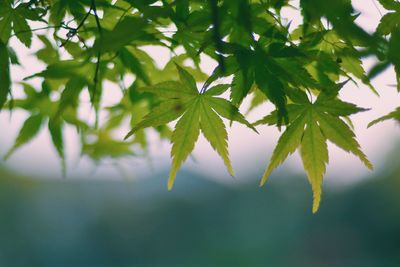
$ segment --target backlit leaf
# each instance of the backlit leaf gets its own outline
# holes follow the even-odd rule
[[[328,151],[325,137],[323,135],[315,119],[313,113],[312,109],[308,114],[307,122],[307,126],[305,130],[301,143],[301,156],[303,163],[304,169],[306,170],[309,181],[312,187],[313,195],[313,207],[312,209],[313,213],[317,212],[321,198],[323,177],[325,173],[326,169],[326,165],[328,162]]]
[[[304,111],[297,119],[290,124],[282,135],[279,139],[276,147],[273,152],[270,162],[262,178],[260,186],[262,186],[266,183],[268,178],[273,170],[281,164],[291,154],[295,152],[299,145],[300,145],[304,130],[304,127],[306,123],[307,115]]]
[[[360,146],[356,140],[354,134],[347,124],[338,118],[331,115],[320,112],[316,114],[317,118],[322,131],[327,138],[339,147],[348,152],[350,152],[359,157],[366,167],[371,170],[374,169],[372,165],[365,155],[361,150]]]
[[[168,188],[170,191],[173,187],[175,179],[177,172],[183,163],[187,158],[193,150],[196,142],[200,133],[200,110],[201,104],[199,99],[197,99],[192,102],[176,125],[171,138],[172,148],[171,152],[172,162],[171,170],[169,175],[168,182]]]
[[[234,172],[229,157],[227,139],[228,138],[224,123],[221,119],[212,109],[208,104],[208,102],[200,99],[201,104],[200,119],[200,126],[203,133],[206,138],[217,152],[222,157],[227,168],[229,173],[234,177]]]

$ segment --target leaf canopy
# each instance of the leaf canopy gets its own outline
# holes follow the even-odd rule
[[[92,159],[96,164],[107,158],[118,160],[122,157],[147,154],[149,140],[147,128],[152,128],[160,138],[171,141],[172,164],[168,185],[171,190],[179,169],[193,151],[201,132],[223,161],[230,175],[234,174],[228,151],[228,134],[226,121],[240,123],[257,133],[256,127],[267,125],[285,129],[278,141],[260,184],[265,183],[272,172],[298,149],[314,195],[313,211],[318,210],[328,157],[327,142],[331,142],[343,150],[355,155],[371,170],[372,166],[358,144],[349,116],[369,110],[341,99],[341,92],[348,82],[365,85],[377,95],[380,88],[375,88],[371,81],[388,68],[394,68],[396,75],[396,87],[400,92],[400,24],[400,3],[395,0],[378,0],[385,11],[374,32],[366,31],[358,21],[360,13],[354,8],[351,0],[318,1],[314,0],[289,1],[285,0],[206,0],[79,0],[75,1],[57,0],[0,0],[0,110],[11,112],[19,108],[29,114],[7,156],[33,139],[45,123],[55,149],[66,171],[64,129],[75,126],[80,137],[82,154]],[[45,65],[41,72],[28,74],[24,81],[10,80],[17,65],[23,66],[22,54],[15,42],[20,43]],[[266,102],[272,104],[276,109],[252,124],[240,111],[244,106],[249,98],[248,113]],[[165,65],[160,66],[158,57],[149,52],[149,48],[166,50],[171,54]],[[104,92],[111,90],[119,97],[112,106],[104,106]],[[371,122],[369,126],[388,119],[400,120],[399,109]],[[217,64],[211,74],[206,74],[203,67],[207,57]],[[131,129],[123,141],[114,134],[128,123]],[[378,58],[377,63],[368,70],[362,65],[365,57]],[[299,16],[298,24],[287,15],[288,7]],[[93,115],[81,113],[85,107],[94,109]],[[13,96],[18,87],[22,89],[23,95]],[[40,48],[32,46],[37,40],[41,44]]]

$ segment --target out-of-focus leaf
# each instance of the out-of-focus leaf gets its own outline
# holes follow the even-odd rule
[[[149,85],[150,81],[148,76],[144,70],[142,64],[137,58],[134,54],[130,53],[129,50],[125,49],[121,49],[120,52],[120,56],[122,63],[134,73],[139,78],[146,84]]]
[[[104,34],[98,39],[94,45],[94,50],[104,52],[117,51],[126,45],[127,45],[133,41],[146,40],[154,40],[154,36],[146,31],[147,24],[145,20],[141,18],[137,17],[126,16],[117,24],[113,30],[104,32]]]
[[[5,159],[7,159],[19,148],[33,139],[38,133],[41,127],[43,120],[43,118],[41,114],[37,114],[30,116],[24,123],[22,127],[19,132],[18,136],[13,146],[7,153],[5,157]]]
[[[8,43],[9,37],[10,39],[12,29],[13,11],[7,1],[2,1],[2,3],[0,3],[0,41],[6,44]]]
[[[49,122],[48,126],[52,142],[57,152],[57,153],[61,160],[61,162],[63,173],[65,176],[66,168],[65,157],[64,150],[63,129],[61,120],[56,119],[54,120],[50,119]]]
[[[41,49],[36,52],[36,54],[37,58],[50,65],[59,61],[59,53],[56,47],[55,49],[49,40],[45,35],[38,35],[38,37],[44,45],[44,48]]]
[[[32,33],[30,28],[27,22],[24,17],[16,13],[13,16],[13,30],[18,39],[22,42],[25,46],[30,47],[32,42]]]
[[[387,35],[391,33],[393,30],[399,26],[400,14],[400,12],[392,12],[385,14],[382,18],[377,28],[377,32],[383,35]]]
[[[10,65],[9,55],[7,47],[1,40],[0,42],[0,110],[2,109],[4,105],[7,100],[7,97],[9,93],[11,84],[10,73],[9,65]]]
[[[392,10],[400,10],[400,3],[395,0],[379,0],[379,2],[385,9]]]
[[[75,76],[70,79],[67,83],[61,95],[57,115],[59,115],[69,106],[76,107],[78,103],[79,97],[80,94],[82,90],[87,83],[87,81],[81,77],[79,76]]]

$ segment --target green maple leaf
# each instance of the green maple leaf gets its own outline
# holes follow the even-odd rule
[[[48,127],[50,134],[52,142],[55,148],[57,153],[61,160],[62,170],[63,175],[65,176],[66,174],[66,164],[64,150],[63,126],[63,125],[60,120],[56,119],[50,119],[48,125]]]
[[[172,149],[171,148],[172,165],[168,180],[168,189],[171,190],[173,186],[177,172],[193,150],[201,131],[213,148],[221,156],[228,171],[233,177],[234,173],[233,168],[229,158],[228,147],[228,135],[222,117],[232,121],[236,121],[245,125],[254,130],[255,129],[244,117],[235,106],[228,101],[218,96],[226,91],[231,86],[224,84],[217,85],[204,92],[199,92],[194,79],[186,70],[177,65],[180,81],[170,81],[164,82],[151,86],[140,88],[139,91],[153,94],[162,100],[159,105],[154,108],[129,132],[125,138],[129,137],[141,129],[149,127],[155,127],[169,123],[178,119],[174,130],[171,137]]]
[[[386,9],[391,10],[400,10],[400,3],[394,0],[379,0],[380,4]]]
[[[390,112],[390,113],[375,120],[374,120],[368,124],[368,128],[378,123],[391,119],[398,121],[400,121],[400,107],[394,111]]]
[[[389,12],[383,16],[376,30],[379,33],[383,35],[388,35],[393,31],[399,26],[400,12]]]
[[[265,184],[269,176],[275,168],[285,161],[285,160],[290,154],[294,153],[300,144],[306,122],[306,113],[303,109],[303,112],[287,127],[285,131],[281,136],[273,153],[269,165],[266,170],[262,178],[261,182],[261,186]]]
[[[313,191],[313,210],[314,214],[318,209],[321,198],[323,177],[325,173],[328,160],[327,139],[342,149],[355,155],[363,162],[368,169],[373,169],[372,165],[361,150],[359,145],[352,130],[340,117],[347,116],[365,110],[350,103],[345,102],[333,97],[329,97],[321,94],[319,98],[313,103],[308,103],[293,105],[288,105],[288,113],[291,122],[280,138],[276,147],[273,152],[270,162],[262,178],[260,185],[264,185],[273,170],[286,160],[289,155],[293,153],[299,148],[304,168],[306,172]],[[274,124],[278,124],[278,115],[276,111],[256,123]]]
[[[2,18],[0,21],[0,41],[5,42],[3,43],[8,43],[9,38],[11,37],[12,27],[13,14],[13,10],[11,7],[11,3],[7,1],[2,1],[0,4],[0,17]]]
[[[171,190],[173,186],[177,172],[178,170],[193,150],[200,133],[200,101],[196,97],[193,101],[184,114],[179,120],[176,125],[171,138],[172,145],[171,154],[172,159],[173,157],[171,169],[168,180],[168,189]]]
[[[310,184],[311,184],[313,193],[313,206],[312,210],[314,214],[318,209],[321,198],[323,177],[325,173],[326,169],[326,165],[329,161],[328,154],[326,139],[318,125],[312,108],[308,113],[307,124],[306,130],[304,132],[303,137],[301,141],[301,147],[300,151],[303,164],[305,170],[306,170]]]
[[[26,119],[21,129],[20,130],[15,142],[11,149],[8,151],[4,158],[4,159],[8,159],[17,149],[31,141],[39,132],[41,128],[43,122],[43,118],[42,114],[35,114]]]
[[[14,32],[17,37],[25,46],[30,47],[32,43],[32,33],[30,28],[25,18],[17,12],[16,13],[16,9],[13,15],[13,28]]]
[[[10,67],[9,53],[6,45],[0,40],[0,110],[2,109],[4,105],[7,100],[7,97],[9,93],[11,84],[10,73]]]

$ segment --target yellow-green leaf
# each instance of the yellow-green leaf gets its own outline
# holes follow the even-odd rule
[[[376,124],[387,120],[392,119],[399,121],[400,121],[400,107],[394,111],[390,113],[375,120],[374,120],[368,124],[368,128]]]
[[[168,190],[171,190],[173,187],[175,179],[177,172],[183,163],[185,161],[192,151],[200,133],[200,126],[199,122],[200,116],[200,103],[199,99],[195,99],[189,106],[184,114],[177,123],[174,131],[171,138],[172,145],[171,156],[173,158],[172,165],[168,181]]]
[[[313,193],[313,206],[312,210],[314,214],[318,210],[321,198],[323,176],[326,170],[326,165],[328,162],[328,151],[325,137],[323,135],[313,115],[314,112],[311,109],[308,113],[307,126],[302,139],[301,144],[301,148],[300,150],[304,168],[306,170],[310,184],[311,184]]]
[[[257,133],[259,133],[257,131],[252,124],[250,124],[240,112],[236,106],[235,106],[230,102],[225,99],[217,97],[210,97],[208,96],[203,99],[219,114],[219,115],[229,120],[238,122],[244,125],[245,125]]]
[[[266,170],[263,176],[261,181],[260,186],[262,186],[266,183],[269,176],[274,169],[278,166],[291,154],[295,152],[297,148],[300,144],[302,136],[304,131],[304,127],[306,122],[306,112],[303,112],[297,119],[290,124],[280,138],[276,147],[273,152],[269,165]]]
[[[142,121],[137,124],[125,137],[126,139],[133,135],[137,131],[144,128],[151,127],[155,127],[166,124],[179,118],[184,112],[186,103],[179,100],[168,100],[160,103],[157,107],[153,108],[151,112],[144,117]],[[135,114],[132,115],[135,116]]]
[[[222,158],[227,168],[230,175],[234,176],[234,172],[229,157],[227,140],[228,136],[226,131],[225,126],[222,120],[203,99],[200,99],[201,103],[200,116],[200,126],[203,133],[205,137],[211,145],[218,153]]]
[[[162,82],[152,86],[149,86],[138,88],[138,91],[143,92],[151,93],[155,95],[160,98],[168,99],[185,98],[192,97],[196,95],[197,95],[197,91],[195,92],[187,87],[183,83],[174,81],[165,81],[167,82]]]
[[[215,96],[223,94],[231,85],[227,84],[219,84],[215,86],[214,86],[206,91],[204,94],[205,95],[211,96]]]
[[[187,88],[188,89],[192,91],[192,93],[197,94],[198,92],[198,91],[194,77],[190,74],[184,69],[177,64],[176,65],[179,74],[180,80]]]
[[[355,135],[348,125],[338,118],[328,114],[321,112],[317,112],[316,116],[322,131],[327,138],[339,147],[348,152],[350,152],[359,157],[366,167],[371,170],[373,169],[371,162],[367,159],[366,155],[362,152],[360,146],[355,138]]]

